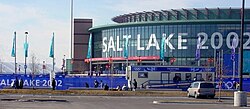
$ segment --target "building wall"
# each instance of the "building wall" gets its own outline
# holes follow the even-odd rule
[[[74,19],[74,46],[73,63],[72,61],[73,65],[72,68],[73,72],[83,72],[90,69],[88,64],[84,62],[85,57],[86,59],[88,48],[88,44],[90,33],[89,34],[88,29],[92,27],[92,19]]]
[[[161,24],[135,25],[124,27],[118,27],[106,29],[101,30],[93,32],[94,38],[98,40],[94,40],[94,57],[99,58],[106,58],[110,56],[115,57],[123,57],[125,37],[129,36],[128,45],[128,57],[141,56],[159,56],[160,54],[161,40],[164,33],[166,36],[165,47],[164,55],[167,59],[172,58],[176,58],[176,62],[173,63],[173,65],[182,66],[193,66],[198,64],[195,59],[195,55],[197,46],[197,42],[198,36],[200,36],[202,45],[201,50],[201,65],[207,64],[208,58],[214,58],[215,50],[224,50],[224,54],[231,54],[232,42],[233,37],[237,37],[237,42],[239,42],[240,34],[240,24],[231,24],[219,23],[217,24],[205,23],[193,24],[186,23],[182,24]],[[249,23],[246,24],[244,41],[244,50],[250,50],[250,44],[246,41],[250,39],[249,38],[250,27]],[[169,61],[167,65],[172,65]],[[237,49],[239,47],[238,43]]]

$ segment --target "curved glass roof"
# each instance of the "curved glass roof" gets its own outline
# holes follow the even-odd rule
[[[183,9],[179,9],[163,10],[157,11],[151,10],[153,11],[148,11],[138,12],[120,15],[113,18],[112,19],[114,22],[119,23],[124,23],[139,22],[165,21],[169,21],[188,20],[200,20],[227,19],[240,19],[241,17],[241,9],[223,8],[211,8],[197,9],[195,8],[191,9],[187,9],[181,8]],[[245,19],[250,19],[250,9],[245,9]]]

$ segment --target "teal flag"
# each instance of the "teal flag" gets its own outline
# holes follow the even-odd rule
[[[92,34],[90,34],[88,45],[88,49],[87,58],[91,58],[92,56],[91,57],[92,44]]]
[[[14,32],[13,45],[11,55],[13,57],[17,56],[16,55],[15,47],[16,41],[16,32]]]
[[[24,44],[24,49],[25,57],[28,57],[28,43],[26,41]]]
[[[124,46],[124,50],[123,54],[124,58],[126,58],[127,60],[128,56],[128,38],[126,38],[125,41]]]
[[[53,35],[51,42],[50,48],[50,52],[49,57],[54,58],[54,32]]]
[[[161,41],[160,54],[160,59],[163,60],[164,58],[164,54],[165,44],[166,34],[163,34]]]

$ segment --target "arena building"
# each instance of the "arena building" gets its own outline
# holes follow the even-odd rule
[[[226,65],[223,65],[231,69],[232,65],[231,56],[233,47],[236,49],[236,67],[237,65],[238,58],[239,39],[241,36],[240,32],[241,28],[240,26],[241,22],[241,9],[222,8],[186,9],[180,9],[162,10],[158,11],[138,12],[120,15],[113,18],[112,19],[116,24],[97,26],[90,28],[89,31],[92,35],[92,58],[84,58],[88,65],[91,60],[92,70],[95,71],[108,71],[112,64],[112,70],[118,73],[122,73],[129,62],[129,65],[155,65],[178,66],[215,66],[216,64],[215,60],[219,52],[222,54],[220,57]],[[250,49],[250,9],[245,9],[245,18],[244,47],[244,54],[249,54],[247,53]],[[164,46],[164,58],[160,59],[161,44],[162,37],[165,37]],[[200,36],[200,59],[196,60],[197,41]],[[128,58],[124,57],[125,40],[128,39],[128,49],[127,47]],[[244,56],[245,66],[249,64],[248,59]],[[233,39],[236,39],[235,47],[232,45]],[[250,72],[246,67],[245,72]],[[84,70],[89,71],[89,68]]]

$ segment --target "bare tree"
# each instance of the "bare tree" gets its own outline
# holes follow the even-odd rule
[[[35,55],[34,52],[31,56],[31,59],[30,68],[32,72],[32,75],[38,74],[39,72],[39,62],[38,64],[39,61]]]

